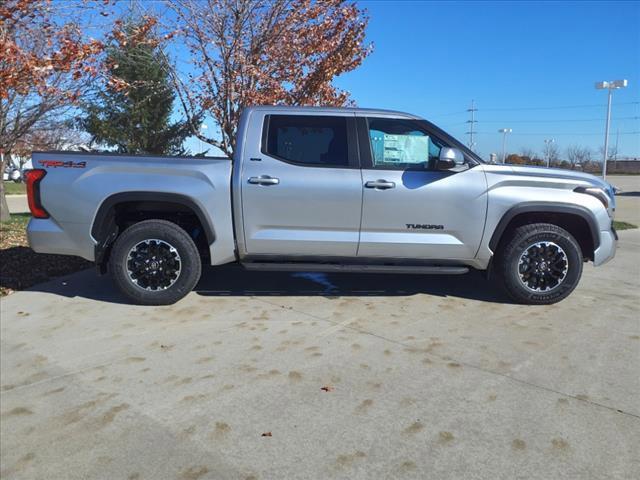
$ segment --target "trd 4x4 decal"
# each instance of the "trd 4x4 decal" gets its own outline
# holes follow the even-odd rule
[[[39,161],[40,165],[46,168],[56,168],[60,167],[65,168],[86,168],[86,161],[78,162],[66,161],[43,160]]]

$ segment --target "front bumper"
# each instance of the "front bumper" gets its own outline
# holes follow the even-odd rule
[[[611,260],[615,257],[618,239],[618,236],[612,224],[609,230],[600,231],[600,244],[594,253],[594,266],[599,266],[604,264]]]

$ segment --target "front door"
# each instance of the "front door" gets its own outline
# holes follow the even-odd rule
[[[262,142],[246,146],[242,172],[242,211],[246,253],[251,256],[304,257],[355,257],[357,252],[362,202],[362,179],[357,157],[354,114],[346,113],[342,115],[327,116],[308,114],[285,115],[281,114],[264,115]]]
[[[418,120],[389,118],[358,119],[358,129],[367,131],[365,136],[360,133],[363,168],[363,208],[361,234],[358,256],[416,259],[424,260],[473,259],[479,247],[483,232],[487,207],[487,185],[484,173],[480,168],[458,167],[459,171],[436,171],[436,162],[441,147],[453,146],[436,137],[426,124]]]

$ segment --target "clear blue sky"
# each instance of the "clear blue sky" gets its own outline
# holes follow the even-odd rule
[[[358,106],[395,109],[415,113],[434,122],[466,143],[470,101],[475,99],[477,125],[476,150],[486,159],[491,152],[500,153],[502,139],[497,129],[505,127],[514,129],[508,138],[507,150],[518,153],[523,148],[531,148],[541,154],[545,139],[553,138],[563,156],[568,145],[580,145],[594,149],[594,159],[601,159],[600,149],[604,142],[604,124],[607,92],[594,89],[594,82],[603,80],[628,79],[629,88],[614,92],[610,145],[614,145],[619,130],[619,155],[640,157],[640,2],[622,1],[570,2],[499,2],[447,2],[366,0],[356,2],[369,13],[368,40],[374,43],[374,51],[358,69],[338,78],[335,84],[349,91]],[[198,142],[191,138],[186,144],[194,152],[199,150]]]
[[[359,1],[369,12],[368,38],[376,48],[360,68],[339,78],[336,85],[350,91],[358,106],[389,108],[415,113],[435,122],[466,143],[469,114],[465,111],[473,98],[477,108],[477,150],[484,156],[501,150],[501,135],[496,131],[504,126],[514,129],[508,140],[508,149],[518,151],[525,146],[541,152],[544,138],[554,138],[563,154],[567,146],[577,144],[597,149],[603,144],[606,92],[595,90],[594,83],[600,80],[629,79],[629,88],[614,92],[611,140],[614,145],[618,128],[620,154],[640,156],[640,2],[437,2],[399,1]],[[541,109],[547,107],[580,106],[593,105],[585,108]]]

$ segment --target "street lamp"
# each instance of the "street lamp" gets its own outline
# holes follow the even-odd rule
[[[512,132],[512,128],[503,128],[498,130],[499,133],[503,133],[503,137],[502,156],[502,162],[504,165],[506,158],[506,138],[507,134]]]
[[[596,89],[608,89],[608,100],[605,133],[605,138],[603,158],[603,180],[606,180],[606,173],[608,153],[608,143],[610,124],[612,94],[613,90],[627,87],[628,83],[626,79],[621,80],[597,82],[595,85]]]
[[[551,146],[551,144],[555,142],[555,140],[553,139],[546,139],[544,140],[545,146],[545,150],[544,150],[546,158],[546,165],[548,169],[550,166],[550,158],[551,150],[550,152]]]

